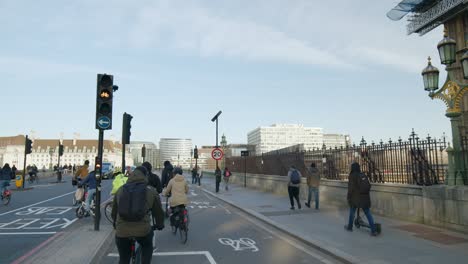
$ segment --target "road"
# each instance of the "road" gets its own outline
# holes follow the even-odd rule
[[[51,178],[45,179],[41,179],[38,184],[32,184],[33,189],[22,191],[13,191],[11,203],[8,206],[0,205],[0,263],[21,263],[20,259],[26,257],[51,239],[56,233],[70,228],[79,221],[88,221],[92,226],[93,217],[77,219],[75,215],[75,206],[72,205],[72,198],[76,189],[71,184],[71,176],[65,176],[62,183],[54,183],[55,179]],[[103,201],[109,198],[111,181],[105,179],[102,183],[103,189]]]
[[[288,263],[340,263],[333,259],[272,228],[233,207],[206,193],[200,187],[190,186],[191,190],[189,196],[191,202],[189,206],[190,225],[187,244],[181,244],[178,236],[171,233],[169,224],[166,220],[166,228],[162,231],[156,231],[156,245],[153,256],[153,263],[191,263],[196,264],[207,263],[211,264],[218,263],[228,264],[251,263],[261,264]],[[118,263],[118,252],[114,242],[106,250],[105,257],[98,263]]]

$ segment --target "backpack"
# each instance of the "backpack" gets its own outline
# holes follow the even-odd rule
[[[294,184],[299,184],[301,181],[299,173],[297,170],[293,170],[291,174],[291,183]]]
[[[359,176],[358,181],[358,186],[360,195],[361,194],[368,194],[370,193],[371,185],[368,177],[365,173],[361,173]]]
[[[130,183],[127,183],[122,186],[122,191],[118,199],[118,212],[120,217],[124,220],[130,222],[138,222],[142,220],[146,214],[148,210],[146,207],[146,191],[147,187],[146,183],[142,182],[134,182]]]

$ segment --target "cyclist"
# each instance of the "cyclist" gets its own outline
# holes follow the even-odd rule
[[[128,178],[127,176],[120,171],[120,169],[116,171],[113,176],[114,176],[114,181],[113,179],[112,186],[111,195],[115,195],[119,188],[125,184],[127,182]]]
[[[76,178],[80,177],[78,178],[83,179],[88,175],[89,161],[90,160],[86,160],[83,166],[77,170],[75,174],[75,178]]]
[[[164,164],[164,168],[162,172],[162,185],[164,189],[167,186],[173,175],[173,172],[174,168],[170,162],[171,161],[165,161]]]
[[[174,211],[176,207],[180,207],[180,209],[184,209],[189,202],[187,196],[188,191],[189,189],[188,184],[184,178],[182,169],[179,167],[175,167],[174,172],[175,176],[170,180],[167,186],[163,191],[163,195],[168,196],[170,192],[169,204],[172,211]],[[174,213],[171,217],[171,224],[175,223],[173,219],[174,217]]]
[[[141,165],[144,167],[148,170],[148,184],[156,189],[159,195],[162,191],[162,184],[160,179],[159,176],[153,173],[152,172],[152,164],[146,161]]]
[[[10,184],[11,179],[12,175],[12,171],[8,163],[5,163],[0,173],[0,184],[1,182],[2,193],[7,190],[8,190],[8,187]]]
[[[126,184],[119,188],[115,196],[112,209],[112,217],[116,231],[115,239],[119,254],[120,259],[119,263],[129,263],[131,255],[131,239],[134,238],[140,245],[142,249],[142,263],[147,264],[151,263],[153,248],[153,229],[163,230],[164,226],[164,214],[160,200],[156,190],[152,187],[147,185],[146,176],[148,173],[145,167],[139,166],[131,173]],[[140,212],[136,208],[140,206],[145,209],[146,212],[150,211],[157,224],[151,228],[151,218],[149,214],[145,213],[136,220],[134,213]],[[145,198],[145,204],[139,203],[133,203],[129,201],[133,198],[139,197],[142,193]],[[142,183],[144,184],[144,188],[140,189]]]
[[[88,176],[78,185],[81,186],[87,184],[88,186],[88,194],[86,198],[86,207],[85,205],[86,215],[84,216],[89,216],[89,213],[91,201],[94,197],[94,195],[96,191],[96,179],[95,172],[93,171],[88,174]]]

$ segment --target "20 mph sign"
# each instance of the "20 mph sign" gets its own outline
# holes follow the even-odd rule
[[[214,148],[212,152],[211,155],[212,153],[212,158],[216,160],[220,160],[222,159],[224,154],[222,150],[219,148],[215,148],[215,150]]]

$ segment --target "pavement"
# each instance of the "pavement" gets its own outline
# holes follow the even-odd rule
[[[468,256],[468,235],[420,224],[398,220],[380,216],[374,214],[374,220],[382,225],[382,233],[377,237],[371,237],[368,229],[362,227],[351,232],[345,231],[344,227],[348,217],[348,210],[320,204],[320,209],[315,211],[313,201],[312,208],[308,208],[303,204],[301,210],[290,210],[289,197],[268,193],[246,188],[235,184],[231,184],[228,191],[224,191],[224,185],[222,181],[219,193],[215,193],[214,177],[205,177],[201,183],[206,192],[251,215],[264,222],[270,224],[294,237],[323,252],[335,256],[344,262],[353,263],[441,263],[462,263]]]

